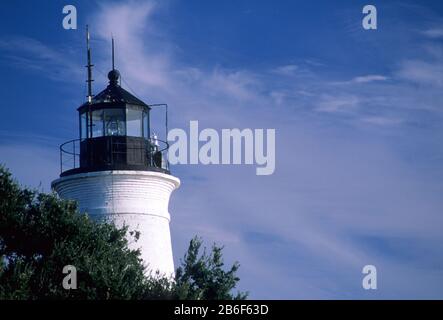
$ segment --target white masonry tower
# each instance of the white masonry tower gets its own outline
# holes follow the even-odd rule
[[[80,210],[101,221],[112,221],[118,226],[128,225],[129,230],[140,231],[139,241],[130,243],[131,248],[140,248],[142,258],[148,269],[154,272],[158,270],[169,277],[174,273],[173,258],[169,225],[170,217],[168,210],[169,199],[172,191],[179,187],[180,181],[170,173],[166,155],[168,144],[151,134],[150,111],[152,107],[162,105],[148,105],[122,88],[119,83],[120,73],[113,66],[108,75],[109,83],[106,89],[93,97],[91,87],[91,65],[88,32],[88,100],[78,108],[80,127],[80,138],[66,143],[60,146],[61,166],[60,178],[52,182],[52,187],[61,198],[77,200]]]

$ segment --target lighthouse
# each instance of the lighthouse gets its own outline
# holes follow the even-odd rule
[[[156,135],[151,133],[151,121],[150,112],[152,108],[165,105],[149,105],[122,88],[120,73],[114,66],[114,43],[112,43],[112,68],[108,75],[108,86],[97,95],[92,95],[91,58],[89,43],[89,32],[87,32],[88,80],[88,99],[77,109],[79,122],[79,138],[66,142],[60,146],[60,177],[52,182],[52,187],[61,198],[78,201],[79,210],[99,221],[113,222],[117,227],[128,226],[129,231],[139,231],[139,241],[130,240],[129,244],[132,249],[140,249],[142,258],[147,270],[169,276],[174,273],[173,257],[169,224],[171,217],[168,209],[171,193],[180,186],[180,180],[171,174],[167,159],[168,143],[159,139]],[[167,130],[167,107],[166,112],[166,132]]]

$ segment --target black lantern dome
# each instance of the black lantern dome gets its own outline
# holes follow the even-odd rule
[[[78,108],[79,112],[90,107],[96,108],[100,105],[106,106],[126,104],[141,106],[149,108],[149,106],[145,103],[121,87],[119,83],[120,76],[120,72],[116,69],[112,69],[108,74],[109,83],[107,87],[102,91],[96,95],[92,97],[91,102],[86,102]]]
[[[169,173],[168,164],[166,159],[167,143],[160,140],[155,136],[151,136],[150,125],[150,113],[151,107],[121,87],[119,83],[120,77],[119,71],[113,68],[108,74],[109,84],[104,90],[94,96],[88,94],[88,100],[77,109],[79,113],[79,126],[80,138],[66,143],[60,147],[61,159],[61,176],[85,172],[112,170],[148,170]],[[91,91],[91,66],[88,49],[88,72],[89,94]],[[68,170],[65,170],[66,162],[71,162],[70,158],[74,158]]]

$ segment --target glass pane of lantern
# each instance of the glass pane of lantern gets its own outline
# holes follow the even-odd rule
[[[82,114],[81,113],[80,119],[81,135],[81,139],[83,139],[87,138],[87,114],[86,112]]]
[[[127,136],[143,137],[142,136],[142,110],[128,108],[127,111]]]
[[[103,136],[103,110],[96,110],[92,112],[92,131],[93,137],[98,137]]]
[[[105,135],[110,136],[122,136],[126,135],[125,124],[125,109],[106,109],[104,112],[105,131]]]
[[[149,125],[148,120],[149,122],[148,114],[147,112],[143,112],[143,137],[147,139],[149,139]]]

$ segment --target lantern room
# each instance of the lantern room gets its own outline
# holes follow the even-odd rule
[[[132,95],[121,87],[118,82],[120,76],[118,70],[112,70],[108,75],[110,82],[107,88],[92,99],[91,103],[85,103],[78,109],[80,118],[80,139],[104,137],[105,136],[126,136],[149,139],[149,113],[150,107],[140,100]]]
[[[81,172],[111,170],[151,170],[169,173],[166,155],[168,144],[158,139],[156,135],[151,135],[150,124],[150,113],[151,107],[121,87],[119,82],[120,74],[118,70],[112,69],[108,75],[109,83],[105,90],[94,96],[78,108],[79,116],[79,139],[70,141],[61,146],[61,176]],[[63,166],[67,156],[74,157],[72,168],[65,170]]]

